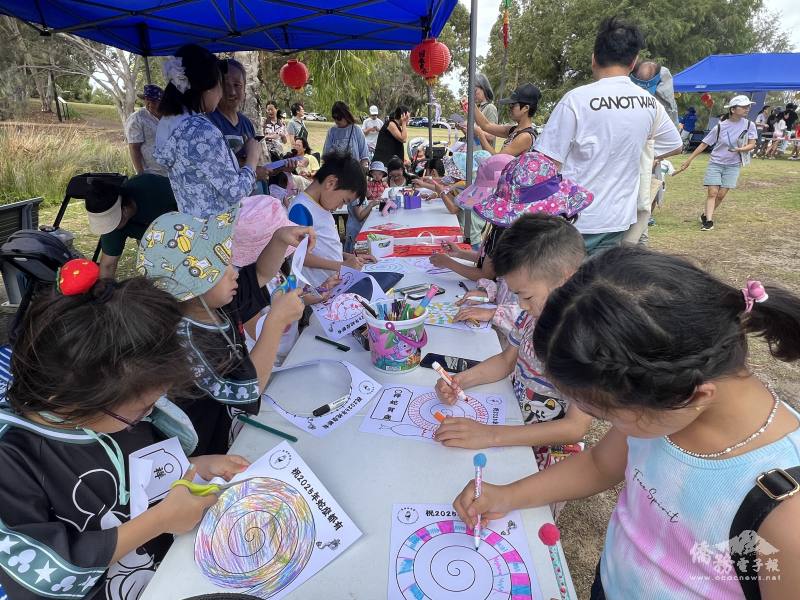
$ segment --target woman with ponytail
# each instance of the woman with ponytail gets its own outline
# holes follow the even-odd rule
[[[259,143],[252,137],[245,142],[242,152],[246,159],[241,169],[222,132],[205,116],[215,110],[222,96],[222,76],[218,59],[210,51],[190,43],[180,48],[175,55],[164,62],[163,71],[167,84],[160,106],[162,115],[156,135],[155,159],[169,170],[169,177],[180,212],[203,218],[222,213],[239,203],[242,198],[252,194],[256,178],[264,179],[269,173],[258,165],[261,159]]]
[[[560,288],[551,293],[533,333],[534,348],[551,382],[583,411],[611,423],[611,430],[595,447],[525,479],[501,487],[484,482],[481,497],[474,501],[472,482],[456,499],[454,505],[467,524],[474,525],[478,515],[491,520],[511,510],[585,497],[626,482],[610,522],[591,598],[645,598],[652,600],[795,598],[800,587],[800,454],[799,415],[750,369],[747,359],[748,334],[765,339],[773,357],[788,362],[800,359],[800,298],[782,289],[751,280],[741,289],[727,285],[683,259],[633,247],[619,247],[588,261]]]

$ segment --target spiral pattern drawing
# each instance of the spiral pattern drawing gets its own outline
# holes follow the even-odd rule
[[[398,586],[404,598],[411,600],[443,600],[468,598],[472,600],[530,600],[532,596],[531,580],[526,566],[520,554],[503,536],[487,528],[481,532],[482,542],[478,551],[474,549],[472,531],[460,520],[447,520],[436,522],[421,528],[408,536],[401,547],[396,560],[396,577]]]
[[[247,592],[263,598],[268,598],[288,586],[300,573],[310,558],[315,538],[314,519],[308,503],[298,490],[283,481],[269,478],[246,481],[225,491],[201,521],[195,543],[195,560],[206,577],[219,586],[230,588],[249,588]]]

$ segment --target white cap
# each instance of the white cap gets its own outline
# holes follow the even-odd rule
[[[373,105],[369,107],[369,111],[370,115],[377,115],[379,114],[379,110],[377,106]]]
[[[737,95],[732,98],[723,108],[740,107],[744,107],[749,106],[756,103],[749,99],[746,95]]]

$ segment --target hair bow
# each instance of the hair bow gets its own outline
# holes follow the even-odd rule
[[[769,297],[760,281],[754,280],[748,280],[746,287],[741,290],[743,294],[745,303],[745,313],[749,313],[753,310],[754,303],[760,303],[766,301]]]
[[[164,77],[168,82],[173,84],[181,93],[185,93],[191,87],[183,66],[181,57],[170,57],[162,64],[162,70]]]

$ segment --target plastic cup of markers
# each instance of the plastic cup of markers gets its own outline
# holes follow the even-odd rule
[[[421,316],[410,319],[395,321],[389,321],[382,319],[377,319],[365,311],[372,365],[377,369],[386,373],[407,373],[416,369],[421,362],[422,348],[427,344],[427,334],[425,330],[425,323],[428,313],[427,308]],[[376,306],[372,305],[373,309],[377,310]]]

